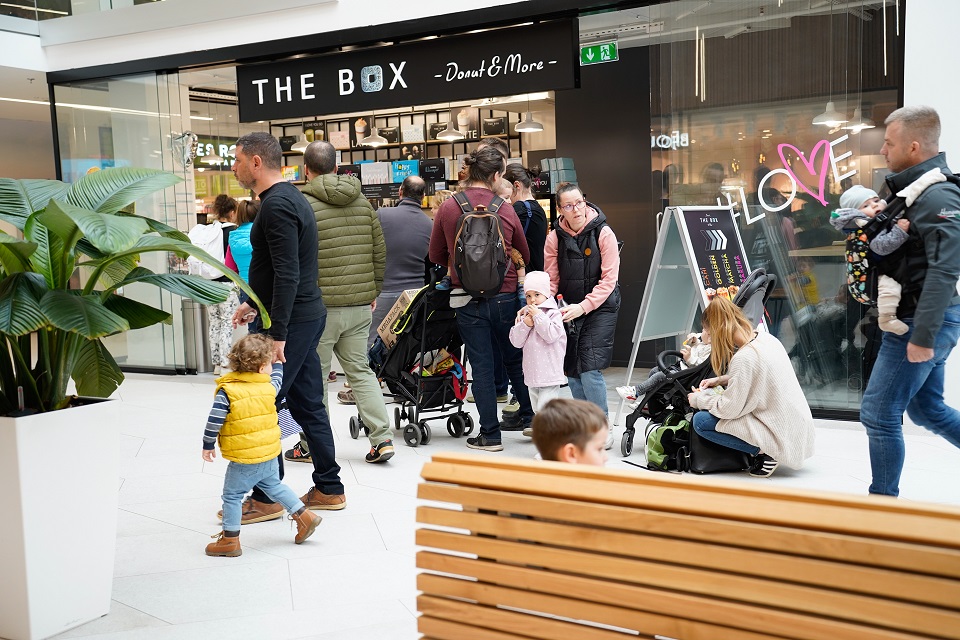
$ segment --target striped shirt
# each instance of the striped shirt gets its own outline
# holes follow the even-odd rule
[[[203,450],[213,450],[220,431],[224,423],[230,407],[230,402],[224,390],[220,389],[216,393],[213,405],[203,434]],[[274,362],[271,373],[271,382],[276,392],[281,389],[283,377],[283,364]]]

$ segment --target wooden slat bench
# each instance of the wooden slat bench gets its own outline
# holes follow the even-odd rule
[[[885,639],[960,638],[960,509],[891,499],[772,488],[763,481],[740,482],[461,454],[436,455],[423,467],[419,498],[434,503],[418,507],[418,588],[419,628],[425,638],[458,640],[557,639],[596,640],[659,636],[687,640],[727,640],[768,638],[881,640]]]

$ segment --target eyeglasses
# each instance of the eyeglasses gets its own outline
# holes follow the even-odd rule
[[[580,200],[572,204],[567,204],[560,207],[563,212],[569,213],[576,209],[582,209],[586,206],[586,202],[584,200]]]

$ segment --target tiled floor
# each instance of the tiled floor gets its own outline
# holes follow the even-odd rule
[[[351,440],[346,424],[354,409],[334,402],[330,409],[348,503],[344,511],[323,513],[324,520],[316,534],[303,545],[293,545],[294,532],[286,520],[244,526],[241,537],[244,553],[240,558],[208,558],[202,550],[219,528],[216,516],[225,464],[220,458],[211,465],[201,461],[201,436],[213,390],[213,376],[173,377],[130,375],[118,393],[126,418],[122,427],[120,504],[113,606],[109,615],[56,637],[126,640],[267,639],[409,640],[417,637],[414,543],[416,491],[421,465],[436,451],[465,451],[464,442],[435,429],[432,444],[412,450],[397,439],[398,453],[386,466],[366,465],[367,440]],[[858,424],[818,421],[817,454],[802,471],[779,470],[770,480],[756,480],[744,474],[733,477],[752,482],[865,494],[870,477],[866,438]],[[902,498],[960,504],[960,453],[945,441],[908,426],[907,463],[902,482]],[[287,464],[286,482],[300,495],[310,486],[311,465]],[[532,457],[535,447],[518,433],[506,433],[506,453],[480,455]],[[609,369],[607,383],[612,392],[626,371]],[[629,469],[615,449],[607,466]],[[639,462],[643,454],[635,451],[632,460]],[[341,385],[331,384],[331,398]],[[611,393],[611,412],[617,406]]]

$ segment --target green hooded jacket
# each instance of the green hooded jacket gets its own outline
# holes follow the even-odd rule
[[[360,180],[353,176],[326,174],[312,179],[301,190],[313,209],[318,228],[318,284],[321,289],[324,304],[328,307],[360,306],[372,303],[382,290],[386,256],[386,248],[378,216],[373,208],[362,194]]]

